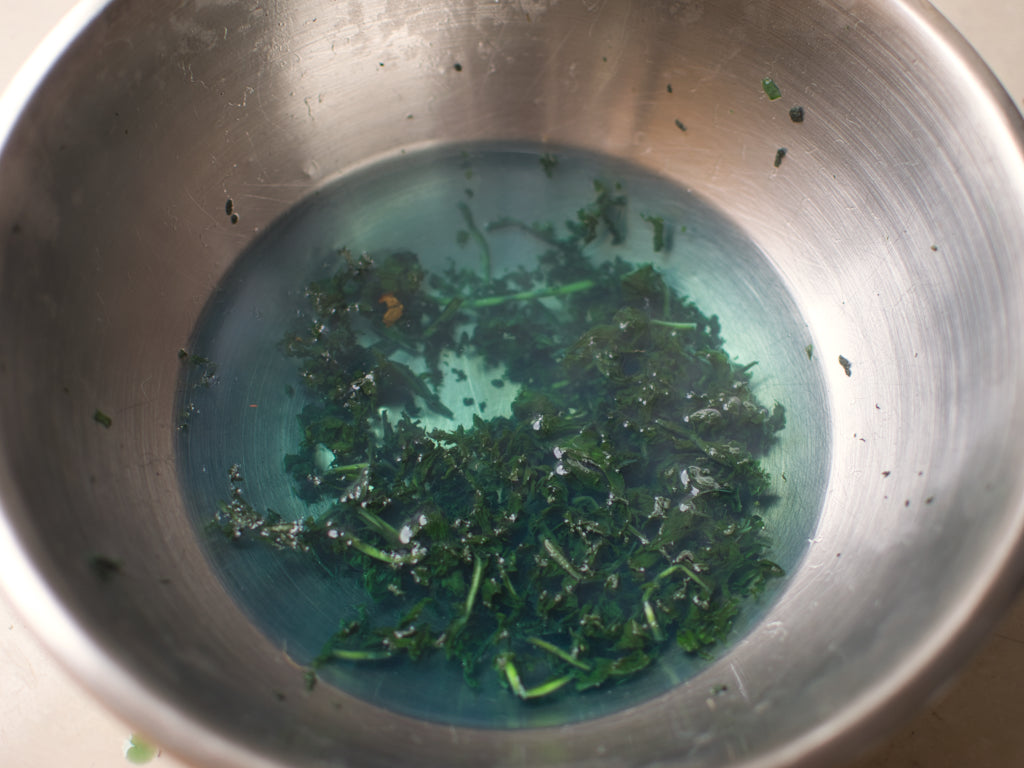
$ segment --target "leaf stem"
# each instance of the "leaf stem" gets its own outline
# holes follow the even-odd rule
[[[584,291],[594,287],[596,283],[590,279],[586,279],[552,288],[538,288],[510,294],[480,298],[467,301],[462,305],[471,308],[482,308],[495,306],[512,301],[521,301],[530,300],[552,296],[562,296]]]
[[[545,244],[564,251],[570,249],[570,245],[558,239],[554,234],[553,230],[544,229],[529,225],[522,221],[508,217],[504,217],[487,223],[485,228],[489,232],[510,228],[518,229]]]
[[[356,513],[365,521],[367,525],[386,538],[393,544],[400,544],[400,539],[399,532],[392,526],[373,512],[359,508]]]
[[[474,556],[474,568],[469,591],[466,600],[463,614],[452,623],[450,630],[453,635],[460,633],[467,623],[473,609],[482,578],[483,568],[483,562],[479,556]]]
[[[584,671],[590,671],[591,667],[587,664],[574,657],[569,653],[554,645],[542,639],[534,637],[529,637],[526,641],[537,647]]]
[[[517,601],[520,599],[518,593],[511,580],[508,573],[502,564],[499,561],[499,569],[503,582],[513,598]]]
[[[549,681],[540,685],[525,690],[523,698],[528,699],[539,698],[555,692],[563,687],[573,679],[574,675],[570,674]]]
[[[647,598],[657,582],[678,571],[682,571],[695,582],[706,590],[710,592],[710,588],[695,572],[684,564],[678,563],[667,568],[657,574],[645,591],[645,600]]]
[[[673,329],[690,331],[697,330],[698,326],[696,323],[678,322],[654,319],[650,319],[650,324]]]
[[[510,686],[515,694],[524,700],[542,697],[551,694],[563,687],[573,679],[574,675],[571,674],[556,678],[529,689],[525,688],[511,657],[506,657],[501,665]]]
[[[583,581],[583,576],[573,566],[564,554],[554,542],[550,539],[544,537],[543,542],[544,548],[553,560],[565,571],[573,578],[578,581]]]
[[[518,696],[523,699],[527,698],[526,691],[514,663],[510,657],[506,657],[502,665],[503,671],[513,692]]]
[[[370,467],[369,462],[360,462],[346,465],[331,467],[323,474],[326,476],[334,474],[357,472]]]
[[[485,282],[490,283],[492,279],[491,254],[488,242],[483,234],[476,225],[469,207],[463,201],[458,204],[459,210],[463,217],[468,231],[470,235],[477,243],[480,249],[481,265],[481,271]]]
[[[649,601],[645,599],[643,605],[645,616],[655,641],[660,642],[664,641],[664,636],[658,624],[656,616],[653,607]]]
[[[467,596],[463,621],[467,620],[473,608],[475,602],[482,578],[483,568],[483,562],[479,556],[474,556],[474,568],[469,592]]]
[[[435,334],[441,327],[446,322],[456,315],[463,304],[464,300],[458,297],[448,301],[441,313],[424,331],[422,335],[424,339],[429,338]]]
[[[393,556],[380,550],[373,546],[355,537],[348,534],[342,534],[342,540],[347,544],[358,551],[367,556],[385,563],[393,565],[401,561],[402,558]]]
[[[366,650],[362,651],[341,649],[335,649],[330,652],[330,656],[333,658],[346,661],[374,661],[387,659],[391,657],[391,653],[387,651],[380,651]]]

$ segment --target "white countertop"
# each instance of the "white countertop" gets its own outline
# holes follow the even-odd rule
[[[963,768],[1007,768],[1024,764],[1024,646],[1024,598],[1019,600],[973,662],[942,699],[860,761],[854,768]],[[121,768],[127,764],[124,747],[132,729],[98,705],[49,657],[0,594],[0,766],[15,768]],[[1001,79],[1020,108],[1024,102],[1024,0],[933,0],[934,4],[962,31]],[[70,0],[0,0],[0,91],[47,32],[74,3]],[[153,768],[189,768],[164,753],[152,761]]]

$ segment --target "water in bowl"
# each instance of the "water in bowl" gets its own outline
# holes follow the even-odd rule
[[[208,531],[220,505],[231,500],[230,472],[243,479],[244,500],[256,510],[272,509],[286,521],[299,521],[330,508],[330,501],[309,506],[302,480],[287,470],[285,457],[297,453],[304,436],[299,414],[314,399],[304,386],[297,360],[284,353],[287,334],[312,322],[306,287],[364,253],[379,262],[390,254],[414,252],[426,275],[464,267],[498,276],[533,267],[546,245],[529,226],[553,224],[556,235],[594,199],[596,188],[624,199],[615,238],[604,232],[583,250],[594,264],[617,259],[654,266],[674,291],[719,320],[728,353],[742,363],[758,362],[751,370],[755,396],[764,404],[782,403],[788,423],[761,462],[771,478],[771,503],[760,510],[773,544],[770,557],[788,572],[795,567],[814,528],[827,468],[828,436],[823,382],[806,327],[769,259],[729,219],[677,185],[623,163],[585,153],[518,146],[477,146],[410,153],[346,175],[285,215],[242,254],[205,309],[188,348],[180,390],[178,444],[181,477],[194,522],[225,585],[262,631],[301,666],[315,660],[329,637],[372,602],[358,574],[325,567],[300,554],[252,544],[240,546]],[[319,681],[391,710],[434,721],[481,727],[528,727],[559,724],[600,716],[654,697],[700,673],[759,620],[785,583],[777,577],[759,598],[744,603],[724,643],[699,656],[670,641],[654,663],[627,681],[577,693],[570,683],[551,695],[521,701],[505,670],[483,663],[468,683],[462,668],[439,651],[421,658],[332,663],[318,668]],[[519,388],[508,370],[487,363],[481,355],[448,352],[437,362],[444,379],[431,385],[436,404],[413,398],[389,407],[392,425],[407,411],[426,430],[509,416]],[[376,310],[382,327],[400,332],[401,302],[383,290]],[[310,460],[328,474],[342,458],[323,452]],[[425,371],[409,357],[409,371]]]

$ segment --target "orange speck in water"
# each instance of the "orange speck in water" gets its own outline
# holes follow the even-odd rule
[[[389,327],[395,324],[401,317],[405,308],[398,299],[391,293],[386,293],[380,297],[379,303],[385,304],[387,308],[384,314],[383,319],[384,325]]]

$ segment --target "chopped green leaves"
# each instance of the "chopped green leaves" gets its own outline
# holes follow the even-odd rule
[[[94,413],[93,418],[94,420],[105,428],[110,428],[113,422],[111,417],[98,408]]]
[[[243,497],[241,467],[230,469],[231,494],[214,523],[228,538],[297,553],[330,570],[359,577],[366,601],[342,618],[309,673],[330,664],[385,663],[440,653],[459,666],[470,685],[484,675],[525,701],[608,685],[643,672],[669,647],[703,655],[726,638],[743,599],[758,592],[781,571],[770,561],[761,510],[770,500],[770,481],[757,460],[784,426],[784,408],[761,406],[751,389],[750,366],[734,362],[723,349],[717,321],[680,296],[654,266],[591,261],[586,248],[593,242],[625,242],[627,200],[618,187],[596,182],[593,200],[560,226],[530,225],[507,218],[478,227],[467,204],[459,207],[467,236],[486,255],[492,238],[511,228],[537,242],[536,264],[504,275],[492,274],[487,257],[476,267],[428,273],[412,253],[355,256],[343,251],[336,272],[308,286],[309,310],[281,345],[298,362],[310,402],[298,417],[303,438],[284,464],[311,513],[303,520],[286,520],[271,510],[261,513]],[[455,355],[475,356],[501,374],[483,379],[511,399],[511,414],[484,418],[479,411],[460,423],[441,392],[470,407],[476,399],[448,392],[468,375],[445,362]],[[662,217],[643,216],[653,229],[655,253],[668,246]],[[380,297],[403,311],[390,323]],[[425,412],[442,427],[424,427]]]
[[[659,216],[642,215],[643,220],[652,226],[653,234],[652,248],[655,253],[661,252],[666,247],[666,234],[664,218]]]

